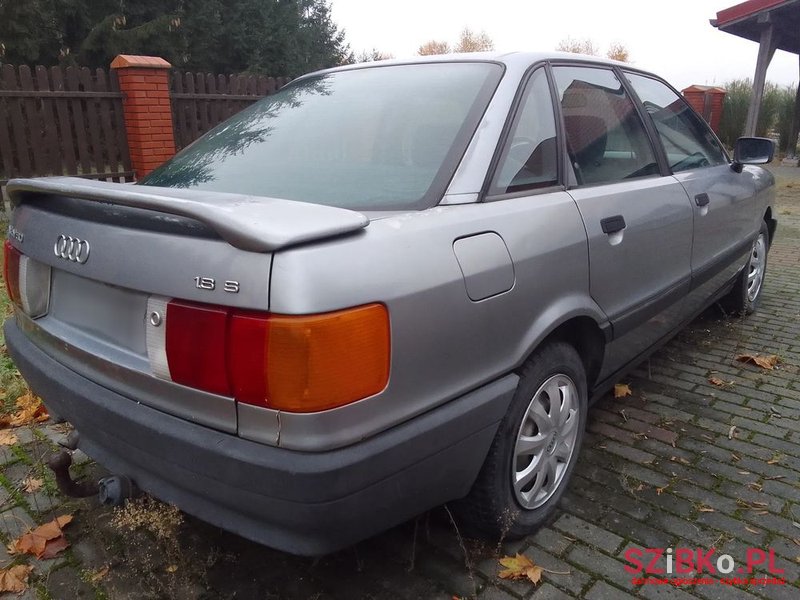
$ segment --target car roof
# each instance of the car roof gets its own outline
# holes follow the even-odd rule
[[[474,62],[479,61],[500,63],[510,68],[525,68],[534,63],[547,60],[558,61],[562,60],[569,61],[589,62],[597,64],[614,65],[631,68],[630,64],[597,56],[555,51],[542,52],[524,51],[504,52],[490,51],[488,52],[456,53],[438,55],[416,56],[358,63],[336,67],[309,73],[297,79],[302,79],[306,77],[329,73],[370,67],[447,62]]]

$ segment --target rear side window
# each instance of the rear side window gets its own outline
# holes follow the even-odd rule
[[[652,146],[632,101],[612,71],[600,68],[562,66],[553,68],[563,115],[568,152],[579,184],[588,185],[612,182],[658,174],[659,170]]]
[[[554,112],[546,74],[543,68],[533,73],[527,84],[523,97],[508,138],[500,156],[495,178],[488,192],[492,195],[525,191],[554,185],[558,182],[557,163],[557,148]]]
[[[727,164],[727,156],[709,127],[698,115],[691,110],[686,102],[666,85],[656,80],[636,74],[625,73],[654,123],[664,147],[670,167],[673,172],[723,164]]]
[[[437,203],[468,144],[503,72],[501,65],[479,62],[457,62],[371,67],[329,73],[297,81],[219,125],[142,180],[145,185],[189,188],[272,197],[360,210],[398,210],[427,208]]]

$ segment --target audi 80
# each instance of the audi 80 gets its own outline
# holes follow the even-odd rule
[[[732,312],[752,313],[762,293],[768,250],[776,228],[773,176],[759,165],[772,160],[772,142],[758,138],[740,138],[731,157],[701,117],[662,79],[627,65],[568,54],[490,53],[354,65],[306,75],[226,121],[134,185],[66,178],[17,179],[7,185],[14,207],[5,248],[6,283],[16,311],[4,326],[8,348],[20,371],[52,412],[69,420],[79,435],[77,445],[114,473],[190,514],[261,543],[296,554],[317,555],[344,547],[446,502],[472,533],[523,537],[552,516],[578,458],[590,402],[710,304],[722,301]]]

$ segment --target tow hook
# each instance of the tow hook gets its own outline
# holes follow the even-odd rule
[[[69,469],[72,463],[72,456],[66,449],[54,454],[53,454],[47,462],[48,467],[53,471],[57,485],[60,491],[67,496],[79,498],[88,497],[98,493],[98,484],[91,482],[77,482],[72,479]]]
[[[121,475],[112,475],[98,481],[98,498],[102,504],[114,506],[122,506],[126,500],[137,496],[141,493],[134,482],[128,477]]]

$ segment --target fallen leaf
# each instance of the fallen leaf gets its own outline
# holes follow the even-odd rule
[[[16,403],[17,411],[10,417],[10,425],[14,427],[45,421],[49,418],[49,414],[39,398],[29,392],[17,398]]]
[[[772,370],[780,362],[780,358],[775,355],[764,355],[764,356],[756,354],[740,354],[735,357],[735,361],[754,364],[766,370]]]
[[[775,457],[777,458],[773,458],[767,461],[767,464],[772,465],[777,464],[779,463],[781,459],[780,457]]]
[[[4,569],[0,569],[0,593],[4,592],[21,593],[27,590],[28,586],[28,579],[33,567],[26,565],[17,565]]]
[[[752,528],[748,526],[745,526],[745,529],[750,532],[754,534],[760,534],[761,532],[759,530]]]
[[[628,384],[621,384],[619,383],[614,385],[614,398],[620,398],[632,395],[632,392]]]
[[[20,553],[32,555],[38,558],[43,558],[47,553],[50,559],[69,545],[63,537],[63,528],[72,521],[73,517],[70,515],[61,515],[51,521],[23,534],[11,544],[12,552],[14,554]],[[61,537],[66,545],[62,546],[62,542],[56,540]],[[53,549],[48,551],[48,544],[53,544]]]
[[[733,453],[731,453],[731,457],[733,461],[737,462],[741,460],[741,458],[737,455]]]
[[[0,430],[0,446],[11,446],[19,442],[18,438],[15,433],[9,430]]]
[[[499,577],[503,579],[510,579],[514,580],[528,578],[533,584],[538,584],[541,580],[541,576],[543,571],[542,567],[534,564],[529,558],[524,555],[517,553],[515,557],[504,557],[498,560],[505,569],[500,571]]]
[[[43,480],[37,478],[29,477],[22,481],[23,489],[26,493],[33,493],[37,491],[41,488],[43,484]]]
[[[708,378],[708,382],[715,386],[720,387],[731,387],[734,385],[734,381],[725,381],[718,377],[714,376]]]
[[[40,558],[43,559],[51,559],[56,557],[61,552],[70,546],[70,545],[66,538],[62,535],[58,537],[47,541],[43,553]]]
[[[169,573],[173,573],[177,571],[178,569],[177,565],[175,565],[174,564],[166,567],[166,571]]]
[[[91,583],[96,584],[107,576],[111,567],[107,565],[89,574],[89,579]]]
[[[659,496],[666,490],[666,486],[662,487],[657,487],[656,490],[657,495]]]

